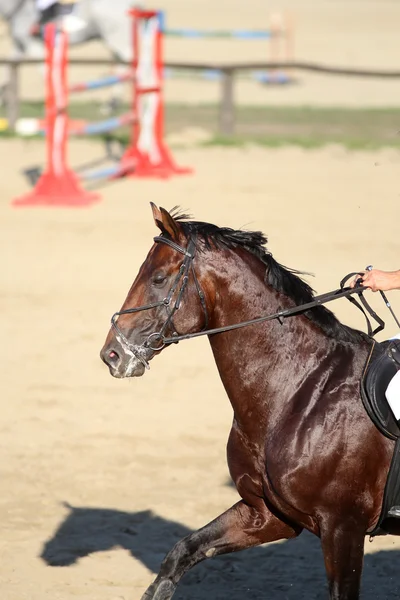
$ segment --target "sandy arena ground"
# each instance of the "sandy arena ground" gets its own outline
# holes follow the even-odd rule
[[[124,180],[104,189],[104,201],[88,210],[10,209],[10,199],[25,190],[19,171],[42,155],[42,143],[1,140],[0,154],[7,159],[0,185],[1,253],[3,260],[0,294],[2,405],[0,414],[1,474],[0,514],[1,532],[0,592],[2,600],[137,600],[157,571],[162,557],[178,538],[212,519],[236,501],[238,495],[229,484],[224,452],[232,415],[206,340],[184,342],[159,356],[143,379],[114,381],[98,357],[113,312],[119,308],[156,232],[148,201],[170,208],[176,204],[191,210],[197,218],[229,226],[261,229],[269,235],[271,250],[280,262],[315,273],[312,284],[319,293],[336,287],[342,275],[370,263],[383,268],[398,268],[399,154],[392,151],[373,153],[348,153],[339,147],[307,152],[297,149],[193,149],[177,153],[181,163],[196,166],[196,175],[165,181]],[[305,533],[299,539],[216,559],[198,567],[185,578],[176,597],[187,600],[262,598],[297,600],[326,597],[325,578],[318,541]],[[398,598],[400,593],[399,563],[400,540],[388,536],[366,544],[363,600]],[[362,316],[343,300],[333,308],[345,322],[363,328]],[[76,163],[94,152],[91,142],[75,142],[70,150]],[[390,317],[370,293],[388,321],[387,336],[396,332]],[[394,309],[400,313],[400,294],[391,293]]]

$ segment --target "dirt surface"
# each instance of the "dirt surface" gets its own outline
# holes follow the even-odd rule
[[[113,380],[98,355],[106,335],[111,314],[119,308],[156,234],[148,201],[170,208],[178,203],[197,218],[236,228],[243,226],[266,231],[273,255],[284,264],[315,273],[312,285],[319,293],[336,287],[343,274],[371,263],[386,269],[399,267],[398,211],[400,191],[398,174],[400,155],[393,151],[350,153],[335,147],[308,152],[290,148],[271,151],[256,148],[188,150],[177,155],[179,162],[194,166],[197,174],[168,181],[125,180],[104,188],[104,201],[87,210],[12,209],[9,200],[26,189],[19,170],[44,156],[42,142],[0,141],[0,153],[6,168],[0,182],[1,255],[3,259],[0,294],[2,389],[1,402],[0,587],[2,600],[137,600],[156,573],[164,554],[179,538],[209,521],[237,501],[237,494],[230,484],[225,458],[225,446],[232,415],[206,340],[186,342],[161,354],[143,378],[129,381]],[[208,561],[186,576],[176,597],[187,600],[262,598],[297,600],[327,597],[325,578],[318,541],[306,533],[298,539]],[[363,600],[399,598],[400,540],[388,536],[366,544]],[[353,326],[364,327],[361,315],[343,300],[334,307],[338,316]],[[74,142],[70,150],[75,165],[96,152],[91,142]],[[387,336],[397,331],[375,295],[369,294],[388,320]],[[393,308],[400,313],[400,294],[391,293]]]

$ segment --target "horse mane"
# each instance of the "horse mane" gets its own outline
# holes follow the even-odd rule
[[[277,262],[266,246],[267,238],[261,231],[252,231],[236,230],[225,227],[219,227],[209,223],[191,220],[189,215],[180,212],[178,208],[174,208],[171,212],[171,216],[179,222],[185,236],[189,238],[195,234],[203,241],[205,247],[209,249],[213,246],[217,248],[225,247],[231,249],[242,248],[260,259],[267,266],[265,278],[266,283],[276,290],[292,299],[297,306],[314,300],[314,290],[300,276],[309,274],[285,266]],[[332,312],[324,306],[318,306],[304,312],[304,315],[317,325],[329,336],[345,342],[358,343],[366,339],[366,334],[342,324]]]

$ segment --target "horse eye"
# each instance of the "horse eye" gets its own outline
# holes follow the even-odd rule
[[[166,280],[166,276],[165,275],[161,273],[157,273],[153,278],[153,282],[155,285],[159,285],[163,284]]]

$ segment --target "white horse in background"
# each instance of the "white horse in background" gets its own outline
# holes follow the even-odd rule
[[[132,6],[132,0],[80,0],[74,12],[77,18],[83,24],[75,31],[67,31],[70,45],[84,44],[90,40],[97,39],[102,41],[117,61],[130,61],[132,56],[132,24],[127,12]],[[38,21],[39,17],[35,0],[0,0],[0,17],[8,23],[13,48],[10,58],[16,59],[29,58],[44,58],[44,43],[31,35],[32,26]],[[8,70],[6,80],[0,91],[0,98],[4,96],[8,82]]]

